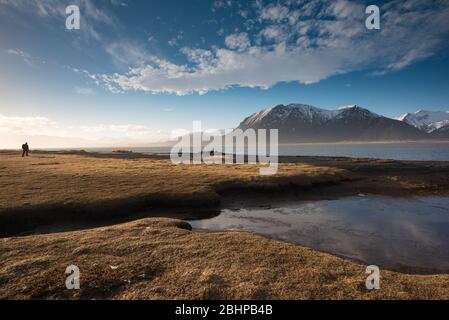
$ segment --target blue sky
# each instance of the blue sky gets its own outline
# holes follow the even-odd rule
[[[143,144],[165,139],[171,129],[191,128],[193,120],[201,120],[206,128],[234,128],[244,117],[263,108],[282,103],[303,103],[330,109],[349,104],[358,104],[380,114],[393,117],[420,109],[449,110],[449,5],[447,1],[402,0],[384,1],[315,1],[292,0],[280,1],[134,0],[0,0],[0,133],[3,137],[0,142],[5,147],[12,147],[24,138],[42,137],[33,141],[40,146],[106,144]],[[365,7],[374,3],[381,8],[381,30],[367,30],[365,26]],[[65,30],[65,7],[71,4],[79,5],[81,15],[81,30]]]

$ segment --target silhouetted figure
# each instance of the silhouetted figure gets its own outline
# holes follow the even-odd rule
[[[28,158],[29,152],[29,147],[27,141],[26,143],[22,145],[22,151],[23,149],[22,156],[23,157],[27,156]]]

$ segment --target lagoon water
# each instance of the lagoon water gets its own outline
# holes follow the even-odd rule
[[[332,156],[355,157],[360,157],[401,160],[443,161],[449,161],[449,143],[443,142],[439,143],[431,142],[413,142],[408,143],[316,143],[292,144],[279,146],[279,155],[288,156]],[[107,148],[85,149],[88,151],[111,151],[121,149],[144,153],[170,153],[171,147],[125,148]]]
[[[277,239],[284,240],[370,264],[393,267],[404,266],[449,270],[449,197],[404,198],[395,198],[375,196],[350,197],[336,200],[283,202],[278,204],[271,202],[258,207],[241,205],[235,209],[223,209],[220,215],[209,219],[189,221],[194,228],[210,230],[236,230],[253,232]],[[374,143],[304,144],[280,145],[279,155],[298,156],[330,156],[361,157],[398,160],[449,161],[449,143]],[[150,153],[170,153],[170,147],[157,148],[124,148],[135,152]],[[111,151],[118,148],[109,148],[89,151]]]
[[[219,216],[209,219],[189,221],[194,228],[217,231],[228,230],[246,231],[302,245],[326,252],[374,265],[392,267],[405,266],[449,270],[449,197],[397,198],[369,195],[360,195],[336,200],[310,201],[300,201],[235,209],[224,209]]]
[[[404,160],[439,161],[449,161],[449,143],[427,143],[375,143],[361,144],[357,143],[331,144],[307,144],[281,145],[278,152],[282,155],[297,156],[295,155],[314,156],[337,156],[360,157],[385,159]]]

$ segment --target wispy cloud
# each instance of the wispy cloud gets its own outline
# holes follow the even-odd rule
[[[179,45],[179,41],[183,39],[184,35],[183,36],[183,31],[180,31],[176,36],[172,38],[168,41],[168,45],[172,47],[177,46]]]
[[[107,54],[111,57],[113,61],[116,65],[121,67],[125,66],[127,68],[131,66],[136,66],[141,65],[145,63],[151,59],[151,55],[147,53],[143,46],[138,43],[134,43],[130,41],[124,40],[118,40],[105,45],[105,50]]]
[[[78,95],[93,96],[96,94],[94,90],[92,88],[86,87],[75,87],[75,91]]]
[[[29,24],[29,16],[36,16],[44,18],[54,27],[54,23],[59,23],[63,26],[66,16],[65,8],[70,5],[75,5],[79,6],[82,13],[82,22],[80,30],[76,33],[82,38],[89,39],[94,39],[97,41],[103,41],[97,27],[102,25],[111,28],[117,27],[119,23],[109,11],[105,11],[105,6],[99,8],[94,1],[86,0],[0,0],[0,14],[3,13],[14,16],[16,20],[25,24]],[[111,0],[110,3],[117,6],[123,4],[124,7],[127,2],[123,2]]]
[[[116,6],[127,7],[128,7],[128,3],[126,1],[118,0],[111,0],[112,5]]]
[[[27,65],[32,66],[34,65],[34,58],[31,57],[31,55],[24,51],[19,49],[8,49],[7,52],[10,55],[14,55],[20,57]]]

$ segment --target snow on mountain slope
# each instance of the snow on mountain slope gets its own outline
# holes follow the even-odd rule
[[[322,124],[326,122],[344,117],[351,113],[357,112],[362,113],[367,117],[379,117],[378,115],[356,105],[351,105],[340,107],[335,110],[327,110],[303,104],[291,104],[287,105],[278,105],[274,107],[262,110],[256,113],[247,118],[242,122],[241,126],[250,127],[263,122],[265,126],[269,126],[271,124],[281,124],[289,119],[293,119],[312,124]]]
[[[432,111],[420,110],[414,113],[408,113],[401,116],[396,120],[402,121],[428,133],[433,132],[449,125],[449,111]]]
[[[425,139],[427,134],[408,124],[397,120],[387,118],[376,114],[368,110],[356,105],[352,105],[341,107],[335,110],[328,110],[302,104],[290,104],[288,105],[278,105],[255,113],[247,118],[240,124],[238,128],[243,130],[250,129],[278,129],[280,141],[285,142],[317,142],[321,141],[325,142],[340,141],[378,141],[401,140],[414,140]]]
[[[440,134],[444,134],[448,135],[449,133],[449,122],[445,122],[445,124],[443,125],[439,125],[439,129],[438,127],[434,132],[433,130],[433,133]]]
[[[262,110],[246,118],[241,124],[241,126],[249,127],[256,126],[263,122],[265,126],[268,126],[282,123],[290,118],[300,119],[303,121],[311,123],[314,122],[322,122],[328,120],[334,116],[334,112],[328,110],[322,109],[307,105],[301,104],[291,104],[286,106],[282,105],[278,105],[274,107]]]

